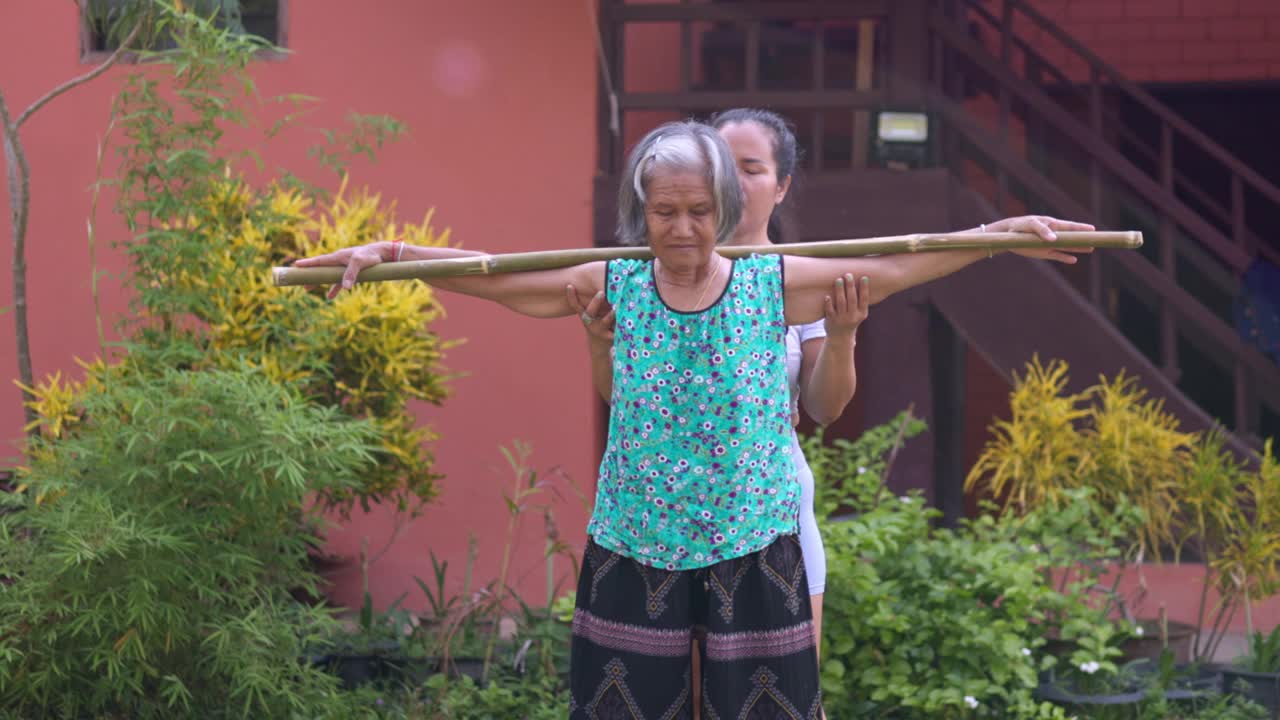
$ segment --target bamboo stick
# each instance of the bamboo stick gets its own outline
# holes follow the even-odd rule
[[[1063,249],[1104,248],[1134,249],[1142,246],[1142,233],[1134,231],[1107,232],[1058,232],[1056,242],[1046,242],[1034,234],[1013,232],[922,234],[776,245],[722,246],[715,248],[720,255],[731,258],[745,257],[754,254],[772,254],[817,257],[848,257],[950,250],[1050,248]],[[654,254],[646,247],[617,247],[543,251],[384,263],[366,269],[359,274],[358,282],[374,282],[411,279],[426,279],[553,269],[612,259],[651,259]],[[302,268],[273,267],[273,278],[275,286],[328,285],[340,282],[344,268],[340,266]]]

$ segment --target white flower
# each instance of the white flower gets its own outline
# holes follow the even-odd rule
[[[1023,648],[1022,650],[1022,654],[1027,657],[1029,657],[1032,655],[1032,651],[1028,648]]]
[[[1143,637],[1144,633],[1144,628],[1140,625],[1135,625],[1134,630],[1134,634],[1138,637]]]
[[[857,474],[861,475],[867,472],[867,468],[860,465],[857,469]]]
[[[1100,668],[1100,664],[1094,660],[1080,664],[1080,670],[1088,674],[1093,674]]]
[[[979,702],[972,696],[965,696],[964,701],[970,709],[975,709],[979,706]]]
[[[909,504],[913,501],[912,497],[903,495],[905,496],[900,496],[900,502],[905,503]]]

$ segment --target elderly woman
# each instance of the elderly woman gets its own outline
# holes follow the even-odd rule
[[[690,713],[690,640],[700,638],[703,717],[815,717],[821,702],[805,568],[796,535],[800,490],[790,452],[792,430],[784,340],[786,327],[820,320],[833,278],[848,275],[869,280],[870,303],[976,260],[972,253],[921,255],[907,263],[764,256],[728,261],[713,250],[733,237],[744,207],[732,153],[712,127],[686,122],[665,124],[647,135],[630,154],[619,196],[619,236],[624,242],[649,244],[654,261],[625,260],[529,273],[432,280],[437,287],[495,301],[523,314],[543,318],[577,314],[564,290],[569,284],[590,296],[602,291],[617,314],[609,436],[601,464],[573,627],[571,683],[573,718],[683,717]],[[391,259],[434,259],[467,254],[460,251],[376,242],[297,262],[299,266],[346,265],[341,287],[350,287],[361,269]],[[1073,256],[1042,249],[1027,253],[1070,262]]]
[[[800,406],[817,424],[826,425],[838,418],[852,398],[858,382],[853,357],[857,330],[868,315],[868,286],[859,288],[852,275],[835,279],[825,301],[823,318],[811,323],[789,326],[785,335],[786,359],[793,426],[798,423]],[[800,154],[792,127],[782,116],[765,109],[739,108],[718,113],[709,122],[729,145],[744,194],[744,213],[728,245],[763,246],[785,241],[778,212],[793,195],[790,191]],[[816,647],[820,649],[823,594],[825,590],[826,561],[814,510],[815,492],[813,476],[796,435],[792,431],[790,450],[802,491],[798,534],[807,576]],[[606,402],[612,397],[614,316],[602,292],[585,303],[574,288],[569,287],[569,299],[582,316],[588,334],[593,381]],[[981,228],[995,231],[1022,230],[1041,233],[1051,239],[1053,229],[1088,227],[1048,218],[1021,217],[1002,220]],[[886,256],[862,262],[898,264],[909,279],[920,261],[896,256]],[[694,643],[694,699],[698,701],[698,651]],[[970,257],[983,257],[979,250]]]

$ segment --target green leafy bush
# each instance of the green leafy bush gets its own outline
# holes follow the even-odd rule
[[[316,500],[341,515],[384,502],[414,516],[435,496],[438,478],[429,444],[437,436],[416,420],[409,407],[415,400],[440,405],[449,394],[443,356],[448,344],[429,328],[444,310],[425,283],[388,283],[360,287],[329,302],[321,289],[275,288],[268,270],[291,259],[391,237],[422,245],[446,245],[449,231],[433,227],[430,213],[419,223],[399,223],[392,203],[367,190],[347,191],[346,158],[369,154],[404,131],[393,118],[351,114],[351,133],[324,131],[325,143],[314,155],[324,165],[340,171],[338,193],[324,193],[283,169],[270,171],[267,182],[250,183],[245,176],[262,177],[260,146],[292,128],[308,99],[300,96],[260,97],[249,68],[264,42],[235,30],[233,1],[128,0],[109,3],[112,24],[127,28],[130,20],[165,39],[166,51],[140,51],[149,71],[126,73],[112,108],[106,142],[113,140],[120,160],[116,177],[99,182],[117,187],[115,210],[133,236],[117,245],[130,264],[125,280],[132,311],[117,323],[122,336],[129,340],[130,371],[151,372],[157,368],[228,369],[245,363],[298,390],[306,399],[376,423],[381,438],[379,460],[356,485],[320,490]],[[55,436],[76,419],[64,411],[100,366],[118,363],[121,355],[109,352],[100,330],[101,359],[90,365],[84,382],[53,377],[24,390],[33,419],[27,430]],[[229,131],[240,126],[263,129],[263,133]],[[299,111],[278,118],[283,108]]]
[[[869,506],[884,489],[884,475],[894,447],[924,432],[926,424],[905,410],[888,423],[865,430],[855,441],[837,437],[829,442],[825,440],[822,427],[813,434],[800,437],[800,445],[815,479],[815,512],[819,518],[827,518],[858,506]]]
[[[822,682],[829,717],[956,718],[1064,718],[1061,709],[1034,699],[1040,673],[1059,662],[1045,650],[1046,637],[1053,634],[1068,642],[1070,661],[1088,662],[1084,655],[1100,654],[1105,661],[1126,629],[1107,620],[1108,607],[1090,597],[1090,587],[1136,517],[1126,509],[1104,512],[1085,491],[1069,494],[1070,503],[1060,511],[998,517],[985,515],[949,531],[931,527],[937,515],[918,493],[898,498],[882,483],[888,459],[900,443],[924,430],[923,424],[906,414],[866,433],[857,442],[816,447],[814,438],[805,440],[819,487],[820,523],[829,563],[824,604]],[[1052,572],[1054,568],[1079,562],[1089,571],[1066,578]],[[830,512],[851,510],[847,517],[833,521]]]
[[[1057,709],[1033,701],[1039,671],[1054,661],[1041,652],[1044,630],[1036,625],[1055,590],[1046,584],[1036,555],[984,523],[957,530],[930,530],[930,519],[937,515],[917,495],[901,498],[889,496],[851,521],[826,524],[823,534],[828,556],[828,577],[824,602],[823,689],[830,717],[958,718],[963,717],[1058,717]]]
[[[430,717],[443,720],[561,720],[569,716],[569,694],[549,679],[529,679],[505,678],[480,685],[467,676],[450,682],[442,675],[437,675],[428,680],[425,692],[427,703],[434,710]]]
[[[28,488],[24,510],[0,517],[0,571],[9,583],[0,594],[0,704],[52,716],[185,717],[285,717],[308,710],[330,693],[334,680],[298,661],[304,646],[333,627],[325,612],[294,605],[284,589],[297,586],[314,588],[316,579],[306,568],[307,536],[295,531],[311,490],[354,485],[370,466],[376,434],[368,423],[347,419],[335,409],[310,405],[254,371],[159,372],[106,374],[100,389],[83,394],[78,428],[45,445],[22,477]]]

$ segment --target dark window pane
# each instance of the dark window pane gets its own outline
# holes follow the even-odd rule
[[[871,18],[826,23],[822,30],[824,49],[823,65],[824,89],[850,90],[854,89],[867,90],[882,87],[882,69],[880,60],[884,22]]]
[[[274,44],[280,44],[281,39],[280,30],[280,15],[279,0],[240,0],[241,21],[243,28],[246,33],[260,37]]]
[[[728,23],[718,23],[701,34],[701,57],[698,90],[717,91],[732,91],[746,89],[746,32],[744,26]]]
[[[259,37],[273,44],[280,43],[279,0],[209,0],[188,0],[187,7],[198,13],[217,14],[217,24],[222,27],[230,27],[237,31]],[[90,18],[87,24],[87,50],[91,52],[110,52],[118,47],[118,40],[109,36],[109,28],[136,0],[90,0]],[[173,47],[173,39],[162,35],[151,43],[151,49],[165,49]]]
[[[760,88],[764,90],[807,90],[813,88],[813,53],[816,40],[816,29],[812,24],[784,21],[762,22],[758,60],[759,66]]]

